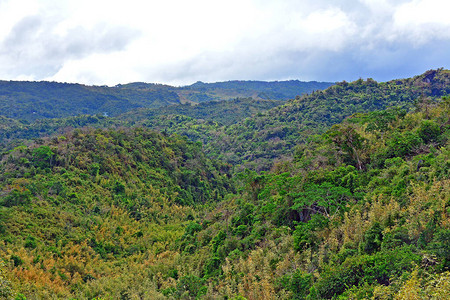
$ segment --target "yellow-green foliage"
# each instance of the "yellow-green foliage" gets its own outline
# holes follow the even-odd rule
[[[109,300],[124,296],[152,299],[163,297],[160,288],[164,285],[170,286],[170,280],[165,274],[176,267],[179,255],[174,243],[183,235],[184,227],[197,213],[192,206],[220,200],[230,186],[226,174],[219,170],[220,165],[205,158],[198,145],[176,136],[169,137],[140,128],[128,131],[80,130],[67,133],[64,138],[53,139],[25,147],[17,148],[3,157],[1,168],[2,208],[0,212],[0,228],[3,241],[0,250],[0,255],[8,264],[7,277],[20,293],[37,298],[88,298],[101,297]]]
[[[37,141],[27,146],[15,148],[2,156],[0,180],[0,255],[6,264],[0,276],[2,292],[9,295],[22,294],[31,298],[122,299],[314,299],[444,299],[449,297],[450,237],[450,190],[449,107],[446,99],[438,103],[423,101],[417,105],[417,111],[409,113],[396,108],[364,114],[356,114],[321,135],[311,136],[305,145],[297,146],[291,162],[276,164],[270,172],[245,171],[231,175],[231,166],[205,158],[201,145],[175,135],[170,136],[138,128],[130,130],[77,130],[66,132],[63,137]],[[360,88],[376,88],[376,84],[369,80],[348,86],[343,83],[328,92],[338,95],[346,88],[356,88],[355,93],[364,95]],[[251,134],[238,125],[240,139],[250,138]],[[364,100],[374,105],[375,98],[369,96]],[[261,135],[269,135],[274,132],[262,130]],[[250,120],[246,126],[260,126]],[[274,146],[268,143],[262,147],[267,150]],[[410,88],[421,86],[411,82]],[[235,151],[249,151],[243,147]]]

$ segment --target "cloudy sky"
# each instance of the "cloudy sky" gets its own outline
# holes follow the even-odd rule
[[[0,0],[0,80],[47,80],[102,85],[110,85],[139,81],[184,85],[200,80],[206,82],[233,80],[283,80],[290,79],[326,81],[351,80],[370,77],[380,81],[413,76],[432,68],[450,68],[450,0],[338,0],[334,1],[314,0],[141,0],[59,0]]]

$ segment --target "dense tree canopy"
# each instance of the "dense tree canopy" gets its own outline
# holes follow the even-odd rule
[[[450,107],[448,71],[438,69],[410,79],[379,83],[369,79],[337,85],[267,110],[274,102],[250,99],[166,108],[167,115],[145,110],[115,118],[100,116],[84,116],[27,123],[8,118],[0,119],[3,144],[0,160],[0,297],[11,299],[362,299],[444,299],[450,298],[450,201]],[[231,111],[247,108],[257,113],[241,122],[218,122],[228,104]],[[225,120],[236,120],[246,113],[240,112]],[[120,88],[146,89],[145,84]]]

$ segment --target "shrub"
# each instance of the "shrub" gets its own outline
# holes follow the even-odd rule
[[[387,153],[388,157],[402,157],[407,156],[413,153],[413,151],[423,143],[423,141],[417,134],[409,132],[399,133],[395,132],[392,137],[387,143],[388,148]]]
[[[12,260],[15,267],[19,266],[23,264],[23,260],[19,257],[15,255],[12,255],[11,257],[11,261]]]
[[[32,152],[33,162],[35,166],[42,169],[49,168],[51,167],[54,159],[55,153],[51,150],[49,146],[41,146],[37,148],[35,148]]]
[[[37,245],[36,239],[32,236],[30,236],[26,239],[24,247],[27,248],[34,249],[38,246]]]
[[[420,125],[418,130],[417,131],[419,137],[426,143],[432,142],[437,140],[441,132],[439,125],[434,122],[435,121],[429,120],[424,120]]]
[[[366,255],[353,256],[346,259],[343,264],[339,265],[331,264],[325,268],[321,275],[313,287],[319,298],[324,298],[329,299],[343,293],[349,288],[353,286],[360,286],[366,283],[370,285],[375,284],[387,285],[395,279],[400,277],[403,273],[412,271],[415,265],[419,264],[421,260],[421,256],[413,252],[411,246],[403,246],[405,247],[389,250],[381,251],[371,255]]]
[[[282,277],[278,280],[280,286],[286,290],[291,291],[293,295],[293,299],[306,299],[309,292],[309,290],[313,283],[313,274],[305,274],[298,270],[296,272],[290,275],[286,275]]]
[[[375,252],[379,250],[380,249],[383,237],[382,234],[382,230],[381,225],[377,222],[375,222],[364,235],[364,242],[363,242],[361,247],[364,252],[370,254]]]
[[[3,203],[1,204],[7,207],[10,207],[22,205],[27,205],[31,203],[31,197],[32,195],[30,190],[26,189],[23,190],[13,189],[8,195],[3,198]]]
[[[186,299],[184,298],[194,299],[201,296],[205,294],[206,290],[205,291],[206,286],[204,286],[204,280],[194,275],[188,275],[181,277],[176,286],[176,290],[175,295],[177,299],[181,298]]]

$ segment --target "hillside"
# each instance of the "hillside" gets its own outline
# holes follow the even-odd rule
[[[78,116],[62,118],[42,119],[38,119],[31,123],[24,121],[20,121],[0,116],[0,149],[7,151],[31,139],[38,139],[51,136],[57,134],[62,134],[75,128],[81,128],[85,127],[96,128],[116,128],[123,125],[119,120],[101,115],[81,115]]]
[[[198,82],[192,85],[184,87],[181,92],[183,96],[192,101],[198,102],[201,101],[209,100],[232,99],[238,97],[244,98],[247,97],[251,97],[255,99],[274,100],[286,100],[293,99],[297,96],[307,94],[317,90],[322,90],[330,87],[334,83],[326,82],[315,82],[317,81],[304,82],[296,80],[291,80],[289,81],[274,81],[270,82],[258,81],[234,81],[211,83]],[[207,97],[202,98],[199,92],[206,94]]]
[[[10,118],[32,122],[39,119],[72,117],[84,114],[91,115],[101,114],[99,115],[115,116],[139,108],[157,108],[180,103],[196,103],[213,100],[226,100],[253,97],[258,100],[267,99],[285,100],[294,98],[298,95],[330,86],[332,83],[302,82],[298,81],[278,82],[258,82],[257,86],[254,82],[241,81],[230,84],[223,83],[209,84],[207,89],[197,84],[186,87],[176,87],[158,84],[132,83],[113,87],[47,82],[5,81],[0,81],[0,115]]]
[[[213,298],[219,295],[231,297],[241,296],[245,299],[447,299],[450,295],[450,250],[448,241],[450,237],[450,147],[450,99],[446,98],[439,104],[428,105],[417,112],[408,114],[391,109],[367,114],[358,114],[331,128],[322,135],[311,136],[306,144],[296,148],[294,161],[288,164],[278,164],[271,172],[258,174],[248,170],[238,175],[238,195],[222,202],[205,218],[193,221],[189,227],[197,230],[187,230],[179,245],[184,265],[178,266],[179,273],[195,274],[191,278],[201,289],[185,288],[191,297],[202,296]],[[167,284],[167,293],[177,299],[178,285]]]
[[[0,81],[0,115],[11,118],[32,121],[45,118],[57,118],[73,116],[84,114],[97,114],[113,116],[140,107],[158,107],[176,103],[180,103],[178,95],[173,91],[161,89],[156,91],[113,88],[98,86],[88,86],[77,84],[73,84],[50,82],[31,82],[9,81]]]
[[[140,128],[112,130],[93,129],[77,130],[16,148],[1,157],[0,255],[5,263],[0,269],[1,295],[18,295],[23,298],[132,299],[219,299],[225,297],[233,299],[342,299],[421,297],[449,297],[449,265],[450,133],[450,99],[445,97],[433,103],[425,103],[414,112],[390,109],[355,115],[330,128],[323,135],[313,135],[293,150],[293,162],[276,164],[270,172],[257,173],[249,170],[232,175],[230,165],[207,159],[200,146],[177,135],[170,136]]]
[[[293,99],[297,96],[310,93],[316,90],[323,90],[334,84],[330,82],[319,82],[313,81],[305,82],[297,80],[292,80],[288,81],[233,81],[209,83],[197,82],[191,85],[173,88],[183,101],[198,103],[209,101],[228,100],[238,98],[253,98],[257,100],[286,100]],[[161,85],[148,84],[142,83],[129,83],[131,84],[118,85],[118,87],[144,90],[148,89],[151,90],[161,88]]]
[[[374,111],[391,107],[408,110],[425,104],[450,93],[450,74],[448,70],[439,69],[429,71],[413,78],[393,80],[379,83],[371,79],[349,82],[341,82],[323,91],[319,91],[288,101],[283,105],[278,105],[282,102],[247,98],[224,101],[214,101],[201,103],[197,105],[173,105],[156,109],[134,109],[117,117],[91,116],[82,116],[59,119],[49,119],[37,120],[29,124],[25,122],[10,122],[11,128],[5,122],[0,131],[0,135],[3,146],[14,145],[13,139],[22,138],[35,138],[72,128],[91,126],[98,128],[125,126],[143,126],[163,132],[184,135],[195,141],[203,142],[205,152],[211,157],[219,159],[233,165],[239,165],[256,170],[268,170],[274,162],[292,160],[292,148],[305,141],[309,135],[322,133],[330,126],[355,113]],[[167,90],[169,86],[150,84],[137,83],[118,87],[121,89],[150,90],[154,91]]]
[[[75,130],[59,136],[26,146],[19,146],[2,157],[0,167],[0,233],[1,239],[0,256],[6,260],[13,283],[12,288],[32,298],[93,298],[103,294],[112,287],[111,295],[115,298],[121,293],[134,293],[132,286],[136,285],[146,289],[154,284],[153,277],[168,271],[178,256],[174,248],[175,241],[183,235],[185,225],[197,215],[195,207],[220,200],[233,189],[229,179],[228,166],[206,159],[198,145],[176,136],[169,137],[143,129],[119,130],[99,130]],[[147,293],[148,298],[155,299],[150,295],[161,295],[152,288]],[[2,282],[0,289],[1,296],[6,291]]]
[[[284,101],[278,100],[259,100],[252,98],[238,98],[233,100],[213,101],[203,102],[195,105],[188,103],[181,105],[175,105],[154,109],[146,109],[134,110],[124,114],[120,115],[117,119],[130,124],[135,124],[132,122],[141,122],[144,120],[148,123],[160,116],[177,115],[181,115],[195,119],[201,120],[205,120],[219,123],[223,125],[231,125],[239,122],[256,114],[261,113],[285,103]]]
[[[169,106],[160,110],[139,109],[116,117],[86,115],[59,119],[44,119],[31,123],[0,117],[0,133],[3,145],[0,161],[0,297],[18,299],[271,299],[447,299],[450,295],[450,215],[450,96],[450,72],[439,68],[412,78],[379,83],[370,79],[339,83],[327,89],[297,98],[279,106],[277,101],[248,99]]]
[[[214,124],[210,127],[202,121],[190,120],[183,118],[178,118],[179,126],[174,124],[174,118],[164,116],[150,121],[143,120],[142,124],[149,127],[194,137],[205,145],[205,151],[212,157],[218,158],[233,165],[241,165],[257,170],[267,170],[272,166],[274,161],[290,160],[292,148],[301,143],[305,142],[309,135],[323,133],[330,126],[340,122],[352,114],[380,110],[392,107],[408,110],[434,101],[444,95],[450,94],[450,71],[440,69],[428,71],[421,75],[411,78],[379,83],[371,79],[339,83],[323,91],[317,91],[311,94],[300,97],[265,112],[260,113],[239,123],[228,126],[218,127]]]
[[[143,108],[139,109],[135,109],[115,117],[108,117],[101,115],[83,115],[63,118],[43,119],[38,119],[31,123],[8,118],[0,116],[0,149],[10,150],[16,145],[22,142],[19,140],[40,138],[63,132],[74,128],[90,127],[97,128],[116,128],[122,126],[130,127],[143,122],[158,124],[161,117],[177,115],[187,116],[200,122],[207,121],[219,125],[230,125],[239,122],[248,117],[260,113],[284,103],[284,101],[270,100],[257,100],[250,98],[238,98],[240,99],[204,102],[197,105],[187,104],[172,105],[154,109]]]

